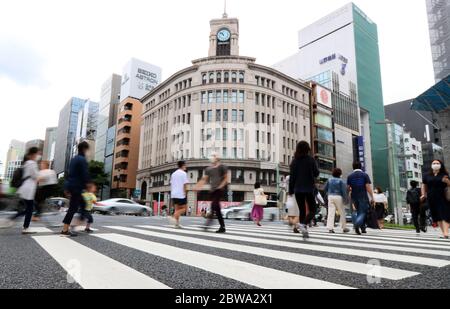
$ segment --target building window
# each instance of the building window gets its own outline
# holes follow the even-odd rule
[[[259,122],[259,112],[255,112],[255,123],[258,124]]]
[[[221,120],[222,122],[221,114],[221,110],[216,110],[216,121],[220,122]]]
[[[244,83],[244,74],[245,73],[241,72],[239,74],[239,81],[240,83]]]
[[[243,91],[239,91],[239,103],[244,103],[245,101],[245,92]]]
[[[228,132],[227,128],[223,128],[222,131],[222,137],[223,141],[227,141],[228,139]]]
[[[221,139],[221,130],[220,128],[216,128],[215,133],[215,139],[216,141],[220,141]]]
[[[229,120],[228,114],[228,110],[223,110],[223,120],[224,122],[228,122],[229,121],[228,118]]]
[[[207,75],[205,72],[202,76],[202,82],[204,86],[207,82]]]
[[[222,92],[220,91],[216,91],[216,102],[217,104],[221,104],[222,102]]]
[[[227,83],[229,82],[229,72],[225,72],[224,75],[224,82]]]
[[[212,129],[207,129],[207,141],[211,141],[212,139]]]
[[[232,83],[236,83],[237,81],[237,73],[236,72],[232,72],[232,78],[231,76],[232,80]]]
[[[232,111],[232,122],[237,122],[238,120],[238,111],[234,109]]]
[[[213,118],[212,114],[213,116],[212,111],[213,110],[208,110],[207,113],[207,122],[212,122],[212,116]]]
[[[209,83],[214,83],[214,76],[215,78],[214,73],[210,73],[209,76]]]
[[[238,133],[237,129],[232,129],[232,139],[233,141],[237,141],[238,139]]]
[[[202,92],[201,95],[201,102],[202,104],[206,104],[207,102],[207,94],[206,92]],[[176,104],[175,105],[176,107]]]
[[[223,93],[223,103],[227,104],[229,101],[229,94],[228,90],[224,90]]]
[[[214,93],[213,91],[209,91],[208,94],[208,103],[210,104],[214,103]]]
[[[223,73],[219,72],[217,74],[217,83],[221,83],[222,81],[222,74]]]
[[[232,103],[237,103],[238,99],[238,94],[237,90],[233,90],[232,93]]]
[[[245,115],[244,110],[240,110],[239,113],[239,122],[244,122],[245,119]]]

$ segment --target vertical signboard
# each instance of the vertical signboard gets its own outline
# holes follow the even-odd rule
[[[121,101],[128,97],[139,99],[139,100],[151,91],[160,83],[161,79],[161,68],[148,63],[135,59],[131,59],[126,65],[124,69],[122,77],[121,96]]]

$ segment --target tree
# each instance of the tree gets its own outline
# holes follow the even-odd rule
[[[97,188],[101,191],[102,191],[104,186],[109,184],[109,175],[105,172],[104,167],[104,163],[102,162],[95,161],[91,161],[88,166],[89,172],[92,182],[96,184]]]

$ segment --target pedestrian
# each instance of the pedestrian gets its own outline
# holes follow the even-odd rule
[[[175,210],[174,215],[169,217],[169,221],[177,228],[182,228],[180,224],[180,217],[187,212],[187,185],[189,184],[189,180],[186,172],[187,168],[185,161],[178,161],[178,169],[171,176],[170,185],[171,183],[171,195],[172,201],[175,206]]]
[[[195,188],[195,191],[200,191],[202,187],[208,183],[210,184],[210,197],[212,201],[211,208],[212,216],[216,215],[219,221],[220,229],[216,233],[226,233],[225,224],[221,210],[221,200],[225,194],[225,192],[229,183],[228,168],[222,163],[218,154],[213,154],[210,160],[212,165],[205,170],[205,176],[199,181]],[[208,218],[206,224],[205,229],[207,229],[212,222],[212,218]]]
[[[39,180],[39,174],[38,163],[42,158],[40,150],[35,147],[31,147],[28,151],[24,159],[24,164],[22,168],[21,183],[17,191],[18,196],[21,198],[21,203],[24,207],[24,210],[19,212],[11,218],[12,221],[20,217],[24,216],[24,222],[23,227],[22,234],[32,234],[29,228],[32,218],[34,209],[35,201],[35,197],[37,188],[37,184]]]
[[[307,226],[315,216],[316,212],[315,189],[316,191],[316,180],[320,173],[316,161],[310,154],[311,149],[309,143],[302,141],[297,144],[295,155],[290,168],[289,191],[289,195],[291,196],[295,194],[295,196],[299,209],[300,218],[298,228],[301,232],[304,238],[309,238],[309,234],[307,228]],[[309,208],[308,215],[307,212],[307,204]]]
[[[96,191],[97,193],[97,188],[95,184],[91,182],[89,182],[86,187],[86,191],[82,194],[85,205],[85,207],[80,209],[80,221],[82,221],[86,220],[87,222],[85,229],[85,232],[89,234],[94,232],[91,228],[92,223],[93,225],[94,220],[92,215],[92,211],[94,206],[97,202]]]
[[[373,197],[375,205],[375,214],[378,224],[379,229],[382,230],[384,229],[384,222],[387,215],[388,207],[388,200],[386,196],[380,187],[376,187],[374,191]]]
[[[423,181],[421,201],[425,201],[427,198],[431,214],[434,222],[437,222],[441,230],[444,239],[449,239],[450,213],[450,203],[446,196],[446,190],[449,190],[450,184],[449,174],[443,162],[439,160],[432,161],[432,168],[430,172],[423,177]]]
[[[332,173],[333,178],[329,179],[325,186],[325,191],[328,197],[328,204],[327,227],[328,231],[333,234],[335,233],[334,228],[335,219],[336,211],[339,213],[341,229],[342,229],[343,233],[349,233],[350,231],[346,226],[347,223],[346,218],[345,206],[348,202],[348,197],[347,188],[345,182],[341,179],[342,175],[342,170],[338,168],[335,168]]]
[[[422,232],[425,233],[427,232],[426,221],[426,209],[425,204],[421,202],[421,190],[418,182],[413,180],[410,183],[411,188],[407,191],[407,195],[406,200],[411,210],[412,215],[413,223],[416,229],[416,233],[419,234]]]
[[[64,225],[60,236],[71,237],[77,236],[77,234],[69,230],[74,216],[79,210],[84,210],[85,206],[84,200],[82,196],[84,189],[85,191],[90,180],[88,169],[88,164],[86,158],[89,154],[89,144],[86,142],[81,142],[78,146],[78,155],[72,159],[69,166],[68,177],[65,184],[65,190],[70,199],[70,203],[69,208],[63,221]]]
[[[362,164],[359,162],[355,162],[353,165],[354,172],[348,177],[347,181],[348,189],[350,193],[353,212],[353,221],[355,232],[357,235],[366,234],[366,225],[365,223],[370,206],[373,204],[373,192],[370,178],[362,169]],[[369,201],[369,194],[371,199]]]
[[[35,199],[36,205],[36,211],[33,217],[32,221],[40,221],[40,217],[44,209],[45,205],[45,201],[49,198],[53,196],[57,189],[57,185],[58,181],[57,176],[55,171],[49,169],[49,163],[46,161],[41,161],[40,164],[39,179],[38,186]]]
[[[256,224],[257,226],[261,227],[261,221],[263,220],[264,214],[264,208],[267,204],[267,201],[268,197],[264,192],[264,190],[259,182],[256,182],[254,188],[254,201],[252,210],[251,215],[253,220]]]

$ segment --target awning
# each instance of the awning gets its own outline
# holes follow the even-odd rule
[[[412,110],[421,111],[425,111],[438,113],[450,107],[450,75],[449,75],[438,83],[413,100],[411,107]]]

